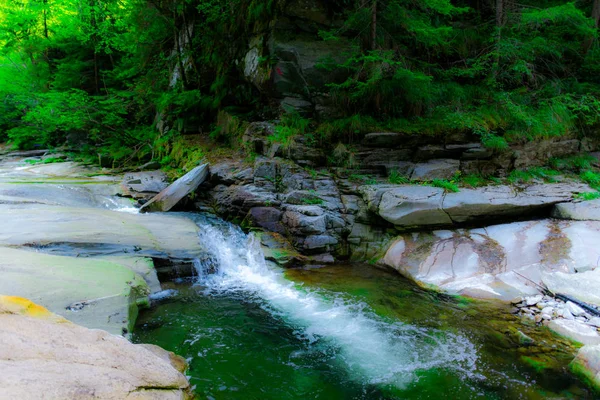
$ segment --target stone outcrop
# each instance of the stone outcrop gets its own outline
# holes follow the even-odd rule
[[[117,335],[127,334],[132,331],[139,308],[149,305],[148,295],[153,291],[161,291],[152,260],[135,257],[78,258],[49,255],[35,252],[0,247],[0,274],[3,278],[0,282],[0,292],[6,295],[23,296],[74,322],[89,328],[102,329]]]
[[[430,233],[409,233],[398,236],[388,249],[381,262],[397,270],[404,275],[424,285],[443,289],[448,292],[478,297],[509,300],[517,296],[536,294],[539,289],[528,280],[547,285],[554,292],[572,295],[581,300],[600,306],[600,298],[597,294],[600,283],[600,271],[597,267],[600,254],[597,244],[600,239],[600,223],[593,221],[570,221],[540,220],[498,225],[478,229],[434,231]]]
[[[0,296],[0,369],[0,398],[5,399],[124,399],[165,399],[180,400],[191,398],[189,384],[182,373],[185,366],[184,360],[159,348],[132,344],[125,339],[100,330],[91,330],[72,323],[25,299],[17,297]]]
[[[475,222],[480,225],[506,218],[530,217],[537,212],[545,210],[548,216],[551,206],[559,203],[572,201],[574,194],[591,190],[587,185],[576,183],[556,183],[554,184],[534,184],[520,189],[503,185],[483,187],[474,189],[462,189],[456,193],[446,193],[443,189],[425,186],[405,185],[376,185],[364,186],[359,189],[370,210],[397,227],[404,228],[428,226],[441,227]]]
[[[177,180],[159,193],[140,208],[140,212],[152,212],[161,211],[165,212],[170,210],[185,197],[197,189],[206,179],[209,173],[208,164],[204,164],[193,169],[182,177]]]
[[[277,158],[273,159],[258,158],[251,167],[238,163],[228,162],[214,165],[209,187],[201,193],[197,207],[202,210],[210,210],[226,218],[240,220],[243,226],[250,226],[289,237],[295,249],[301,253],[315,257],[320,260],[333,261],[332,253],[341,253],[343,237],[349,233],[349,226],[346,208],[342,201],[340,190],[332,176],[328,174],[311,174],[293,162]]]

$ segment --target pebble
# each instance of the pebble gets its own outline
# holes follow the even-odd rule
[[[518,297],[517,297],[511,300],[511,304],[518,305],[518,304],[523,302],[524,300],[524,298],[520,296]]]
[[[538,296],[529,297],[525,299],[525,301],[528,306],[532,306],[536,304],[542,300],[544,296],[540,295],[536,295]]]
[[[547,314],[542,314],[542,319],[547,320],[551,320],[552,318],[552,316]]]
[[[581,308],[581,307],[570,301],[567,301],[566,306],[566,307],[570,312],[572,315],[577,316],[581,315],[585,313],[585,310]]]
[[[570,309],[565,308],[563,311],[563,313],[562,317],[567,320],[574,320],[574,316],[572,314],[569,310]]]
[[[554,308],[552,307],[546,307],[542,309],[541,312],[543,315],[547,315],[552,316],[553,312],[554,312]]]

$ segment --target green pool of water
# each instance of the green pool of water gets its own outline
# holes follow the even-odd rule
[[[376,373],[361,369],[362,360],[368,365],[371,360],[348,357],[348,347],[354,345],[350,334],[343,345],[323,336],[311,336],[310,329],[289,318],[289,313],[275,307],[255,293],[242,291],[207,292],[203,285],[169,284],[180,292],[139,316],[134,341],[156,344],[187,358],[190,364],[188,375],[198,398],[205,399],[537,399],[558,398],[573,399],[594,398],[581,382],[569,373],[567,366],[575,350],[545,329],[525,324],[507,312],[507,306],[448,296],[424,290],[392,272],[365,265],[345,265],[307,270],[287,270],[285,275],[296,292],[320,299],[325,304],[349,303],[360,318],[386,325],[386,337],[393,342],[395,331],[403,337],[401,344],[410,353],[412,339],[415,347],[440,352],[441,357],[453,352],[465,351],[459,342],[442,340],[447,335],[469,342],[477,359],[471,369],[431,362],[431,354],[418,353],[401,365],[391,365],[397,376],[379,379]],[[535,343],[527,345],[519,331],[532,338]],[[411,327],[410,334],[401,333],[405,327]],[[332,316],[314,315],[315,320]],[[373,358],[386,356],[375,352]],[[364,329],[356,335],[370,333]],[[356,338],[356,346],[364,342]]]

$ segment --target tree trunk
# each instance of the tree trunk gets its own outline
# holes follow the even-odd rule
[[[378,0],[373,0],[371,16],[371,37],[370,48],[371,50],[375,50],[377,46],[377,6]]]
[[[505,20],[505,0],[496,0],[496,27],[500,28],[504,26]]]
[[[48,35],[47,16],[47,0],[43,0],[43,16],[44,34],[45,38],[48,39],[49,35]]]
[[[598,28],[600,24],[600,0],[594,0],[592,11],[592,19],[594,20],[596,28]]]

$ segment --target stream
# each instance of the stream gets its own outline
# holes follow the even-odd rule
[[[237,227],[210,216],[188,214],[200,227],[200,239],[212,257],[196,264],[196,275],[191,282],[182,279],[164,286],[177,295],[163,299],[139,318],[134,340],[153,343],[186,357],[190,363],[189,377],[199,398],[218,399],[474,399],[478,398],[499,399],[586,398],[590,395],[568,371],[567,366],[572,357],[547,330],[521,324],[499,304],[473,301],[423,290],[395,273],[368,265],[339,265],[320,268],[283,270],[265,261],[257,240]],[[517,329],[534,339],[535,345],[523,346]]]
[[[72,163],[27,166],[22,160],[0,162],[0,216],[3,220],[0,244],[36,253],[73,257],[75,269],[80,260],[128,255],[178,259],[194,258],[195,276],[156,282],[151,308],[140,312],[132,337],[135,342],[156,344],[186,358],[190,365],[188,376],[198,399],[542,399],[553,398],[584,399],[594,396],[567,368],[577,350],[545,328],[524,322],[511,315],[506,304],[480,301],[425,290],[392,271],[365,264],[332,265],[320,268],[283,269],[265,260],[256,237],[212,215],[189,212],[138,214],[130,200],[114,196],[118,184],[115,178],[99,176]],[[92,312],[65,310],[65,303],[58,301],[49,308],[70,319],[97,323],[118,332],[121,324],[108,325]],[[54,284],[66,301],[83,284],[75,280],[67,291],[66,281],[52,276],[42,286],[50,291]],[[14,278],[29,283],[33,278],[25,270]],[[17,258],[7,264],[11,271],[20,265]],[[14,290],[15,282],[6,282],[5,291]],[[36,285],[31,293],[39,293]]]

